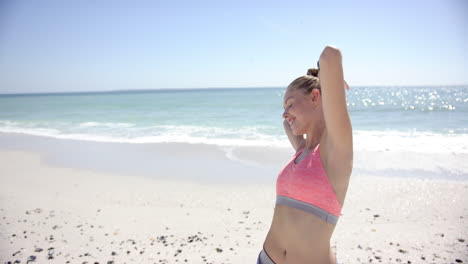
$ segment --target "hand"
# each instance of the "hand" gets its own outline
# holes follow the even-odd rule
[[[319,79],[320,81],[320,58],[321,60],[323,55],[325,57],[327,56],[337,55],[341,56],[341,53],[339,49],[333,46],[327,45],[320,56],[318,61],[317,62],[317,67],[319,71],[317,76]],[[344,82],[344,86],[345,90],[349,91],[351,89],[345,80],[343,80]]]

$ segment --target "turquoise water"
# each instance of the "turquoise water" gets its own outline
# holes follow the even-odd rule
[[[42,94],[0,95],[0,132],[11,132],[62,138],[109,142],[147,143],[160,142],[177,142],[200,143],[223,145],[285,146],[289,144],[282,128],[282,103],[285,88],[240,88],[238,89],[205,89],[161,90]],[[424,146],[438,144],[445,144],[449,151],[466,152],[468,133],[468,86],[435,86],[430,87],[353,87],[347,94],[347,101],[356,140],[364,148],[395,146],[395,142],[408,142],[401,147],[418,149]]]

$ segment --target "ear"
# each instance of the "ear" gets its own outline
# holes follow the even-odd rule
[[[319,90],[317,89],[313,89],[311,93],[310,92],[311,98],[313,103],[317,103],[319,100],[321,95]]]

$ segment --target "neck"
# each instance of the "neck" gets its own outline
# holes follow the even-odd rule
[[[314,129],[314,130],[309,132],[305,135],[307,135],[306,141],[305,148],[309,150],[314,149],[321,141],[322,137],[324,134],[325,127],[323,126],[319,126]]]

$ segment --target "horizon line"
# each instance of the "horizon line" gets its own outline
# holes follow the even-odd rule
[[[222,90],[245,89],[270,89],[285,88],[285,86],[259,86],[257,87],[213,87],[191,88],[154,88],[132,89],[103,90],[96,90],[74,91],[54,91],[46,92],[48,91],[39,92],[1,93],[0,91],[0,96],[3,95],[43,95],[66,94],[77,94],[100,93],[114,93],[145,92],[153,92],[161,91],[159,92],[182,91],[188,91],[211,90]],[[420,87],[437,87],[446,86],[451,87],[468,86],[468,84],[452,84],[450,85],[360,85],[350,86],[350,88],[357,87],[355,88],[364,87],[413,87],[411,88]]]

